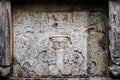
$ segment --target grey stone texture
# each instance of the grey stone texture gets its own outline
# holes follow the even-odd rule
[[[20,66],[24,68],[30,72],[33,73],[33,72],[40,76],[72,76],[87,75],[87,32],[88,18],[88,14],[86,11],[80,12],[65,12],[67,11],[59,12],[49,12],[51,13],[45,12],[41,12],[41,9],[37,9],[37,7],[36,6],[33,10],[29,9],[22,10],[25,8],[23,8],[15,9],[13,14],[14,38],[14,55]],[[43,10],[46,10],[44,9],[46,8],[42,7]],[[39,10],[39,12],[36,11]]]
[[[89,6],[88,3],[82,3],[76,4],[73,0],[73,4],[68,4],[64,3],[60,4],[52,3],[43,3],[45,4],[39,3],[34,3],[22,1],[26,3],[21,3],[13,4],[12,9],[12,16],[11,11],[10,2],[7,1],[6,5],[8,10],[8,16],[13,20],[9,19],[10,23],[10,28],[8,29],[3,26],[2,19],[2,6],[0,0],[0,35],[0,65],[0,77],[9,76],[11,80],[113,80],[108,77],[119,78],[120,74],[120,29],[119,27],[120,23],[119,21],[120,9],[119,7],[120,1],[116,1],[110,0],[109,3],[109,19],[108,21],[107,11],[104,6],[100,6],[95,4]],[[3,33],[9,35],[10,38],[2,35]],[[10,30],[9,34],[5,31]],[[11,56],[13,61],[11,65],[11,63]],[[109,25],[107,24],[109,20]]]
[[[109,48],[110,46],[109,50],[110,48],[111,62],[112,62],[110,68],[109,67],[111,74],[112,72],[113,76],[118,77],[120,76],[120,33],[119,35],[120,31],[120,21],[119,23],[120,19],[120,14],[119,10],[120,12],[119,6],[120,8],[119,4],[120,6],[120,1],[112,1],[110,0],[109,3],[109,23],[110,27],[109,34],[110,45]]]
[[[90,76],[88,77],[97,76],[105,76],[107,68],[108,60],[107,55],[108,57],[107,36],[106,15],[104,12],[100,11],[90,12],[88,9],[80,11],[82,9],[76,10],[77,6],[73,7],[73,11],[69,11],[70,7],[71,6],[66,6],[64,5],[58,6],[54,4],[45,6],[37,4],[30,4],[26,5],[13,7],[13,17],[14,45],[14,58],[16,62],[13,66],[13,77],[35,77],[39,76],[40,77],[47,77],[45,76],[53,77],[85,77]]]
[[[10,12],[9,14],[10,7],[9,2],[1,2],[0,0],[0,76],[6,77],[10,72],[10,66],[11,62],[10,58],[11,60],[10,55],[10,25],[9,20],[10,22],[9,18],[10,20]]]

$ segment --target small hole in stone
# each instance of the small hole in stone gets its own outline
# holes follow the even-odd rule
[[[54,23],[54,27],[57,27],[58,25],[58,23]]]

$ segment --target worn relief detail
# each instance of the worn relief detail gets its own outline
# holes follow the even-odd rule
[[[120,19],[120,7],[119,9],[120,5],[119,6],[120,2],[120,1],[114,1],[110,0],[109,3],[109,23],[110,27],[109,32],[109,37],[110,43],[109,47],[111,59],[111,63],[109,67],[109,71],[111,75],[112,73],[112,77],[119,78],[120,74],[120,21],[119,23]]]
[[[102,12],[97,12],[95,13],[90,13],[90,17],[89,21],[90,19],[89,23],[88,30],[87,30],[89,34],[88,40],[88,44],[89,60],[90,60],[89,63],[90,64],[88,69],[89,75],[90,77],[95,76],[105,76],[106,72],[107,64],[107,57],[108,59],[107,54],[108,54],[107,39],[107,27],[105,22],[106,19]]]
[[[76,76],[87,75],[87,32],[88,18],[88,13],[84,11],[85,12],[53,12],[49,13],[45,12],[40,12],[38,13],[27,10],[28,11],[22,11],[24,10],[20,9],[16,11],[14,11],[13,19],[14,31],[14,55],[16,62],[13,67],[14,71],[14,72],[13,76],[18,77],[20,73],[21,73],[22,77],[27,77],[31,75],[34,75],[30,77],[39,76],[57,76],[61,77],[68,76]],[[20,66],[19,67],[18,71],[16,66]],[[27,74],[26,76],[22,74],[22,73]]]
[[[119,20],[120,22],[120,17],[119,6],[120,2],[119,1],[115,1],[115,2],[110,1],[109,5],[110,4],[109,6],[110,8],[109,16],[110,20],[109,25],[110,23],[110,28],[109,32],[110,38],[109,37],[110,41],[110,50],[112,62],[116,65],[120,65],[120,48],[119,50],[120,46],[120,24]],[[114,5],[116,6],[113,6]]]

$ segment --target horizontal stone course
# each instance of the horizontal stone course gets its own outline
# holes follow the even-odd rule
[[[118,79],[105,78],[12,78],[9,80],[116,80]]]

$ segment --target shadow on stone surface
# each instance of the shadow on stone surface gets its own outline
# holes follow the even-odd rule
[[[9,77],[2,77],[0,74],[0,80],[9,80]]]

